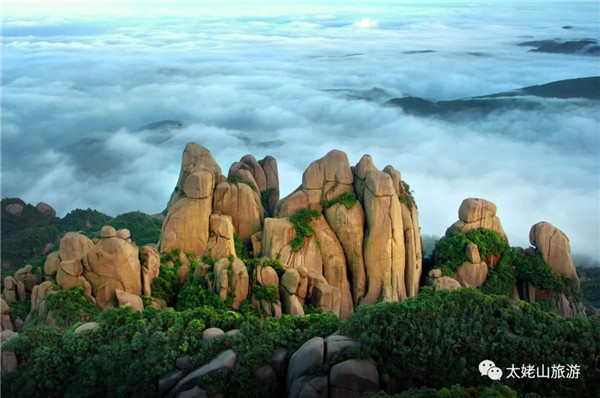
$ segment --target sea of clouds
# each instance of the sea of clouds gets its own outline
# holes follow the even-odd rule
[[[32,204],[42,200],[54,206],[61,217],[74,208],[93,208],[112,215],[134,210],[155,213],[163,210],[175,185],[185,144],[193,140],[209,149],[226,173],[230,164],[249,152],[258,159],[270,154],[278,160],[282,195],[288,194],[299,185],[304,168],[333,149],[345,150],[352,165],[368,152],[379,168],[394,165],[415,192],[423,234],[440,236],[457,218],[457,210],[464,197],[482,197],[494,202],[512,245],[527,246],[530,225],[545,219],[569,235],[573,250],[600,259],[600,116],[598,101],[543,99],[536,109],[499,110],[486,115],[468,114],[447,119],[414,117],[383,104],[391,98],[412,95],[435,100],[448,100],[496,93],[559,80],[600,75],[599,57],[535,53],[517,43],[533,40],[598,38],[599,3],[595,2],[450,2],[396,2],[346,6],[343,2],[313,4],[261,3],[99,3],[5,3],[2,18],[2,197],[19,197]],[[139,131],[140,126],[166,119],[183,122],[183,128],[166,131]]]

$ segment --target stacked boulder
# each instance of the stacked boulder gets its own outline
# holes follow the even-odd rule
[[[580,284],[571,255],[569,239],[564,233],[549,223],[545,222],[540,222],[531,227],[529,239],[534,248],[527,250],[535,250],[551,268],[554,273],[561,275],[571,280],[574,288],[579,288]],[[496,266],[503,254],[497,256],[491,255],[485,258],[481,257],[479,249],[475,243],[471,242],[466,245],[465,254],[467,260],[458,267],[455,278],[443,275],[440,269],[432,269],[428,275],[428,282],[435,289],[453,290],[459,287],[480,287],[486,282],[489,270]],[[483,228],[496,232],[503,238],[508,241],[499,218],[496,214],[496,207],[492,202],[478,198],[467,198],[461,204],[458,211],[459,219],[448,229],[466,233],[478,228]],[[584,306],[573,297],[562,292],[547,291],[535,288],[531,282],[518,280],[509,296],[514,299],[521,299],[531,302],[536,302],[550,299],[555,301],[555,313],[567,317],[586,314]]]
[[[450,228],[465,233],[480,228],[485,228],[496,232],[506,239],[506,235],[502,227],[500,220],[496,215],[497,208],[495,204],[484,199],[478,198],[466,198],[461,204],[458,212],[459,216],[459,220],[454,223]]]
[[[279,190],[276,160],[271,157],[258,161],[249,154],[231,166],[228,178],[221,174],[221,169],[207,149],[195,143],[189,143],[184,150],[180,176],[168,205],[168,212],[163,224],[160,243],[161,250],[167,252],[175,248],[197,256],[202,255],[208,242],[210,215],[214,213],[227,215],[231,217],[236,234],[248,244],[252,235],[261,229],[264,213],[260,194],[265,192],[265,203],[274,203],[279,195]]]
[[[225,279],[221,275],[230,265],[224,261],[224,254],[212,255],[215,250],[229,250],[235,269],[236,258],[223,233],[213,226],[219,216],[229,216],[234,231],[245,245],[251,245],[255,257],[280,261],[288,273],[278,280],[282,311],[302,315],[304,304],[311,304],[345,318],[360,304],[370,304],[379,301],[399,301],[418,293],[422,266],[422,253],[417,210],[407,185],[402,181],[400,173],[391,166],[378,170],[366,154],[355,167],[351,167],[345,152],[333,151],[310,165],[303,174],[302,185],[288,197],[278,201],[279,187],[276,160],[269,156],[260,161],[248,154],[232,165],[226,178],[208,150],[197,144],[189,143],[184,150],[180,176],[168,206],[168,213],[164,221],[160,242],[161,252],[168,253],[175,249],[200,257],[208,255],[214,260],[215,289],[223,296]],[[309,228],[315,232],[305,237],[300,247],[290,245],[297,235],[295,226],[289,218],[301,209],[316,211],[320,214],[312,218]],[[255,283],[262,287],[276,282],[272,272],[265,271],[252,276]],[[266,313],[279,314],[279,307],[256,302]],[[195,272],[209,274],[208,264],[203,264]]]
[[[331,151],[325,157],[312,163],[304,173],[302,185],[293,193],[279,202],[275,210],[275,219],[266,218],[262,238],[262,254],[270,258],[278,258],[286,268],[305,268],[307,276],[312,276],[316,289],[311,289],[308,283],[310,302],[322,308],[333,310],[344,320],[358,304],[370,304],[379,301],[399,301],[418,292],[422,264],[421,241],[416,207],[397,170],[389,165],[381,172],[374,165],[370,156],[366,154],[354,168],[350,166],[346,154],[340,151]],[[290,243],[296,236],[295,228],[288,218],[305,207],[322,212],[309,223],[315,234],[306,237],[301,247],[295,251]],[[329,304],[322,303],[319,297],[324,297]],[[303,304],[302,295],[295,294]]]
[[[124,229],[117,231],[112,226],[103,226],[100,232],[102,239],[84,254],[82,258],[83,268],[83,274],[91,286],[94,297],[99,308],[103,310],[108,307],[117,299],[117,289],[138,296],[142,294],[141,277],[141,267],[139,259],[139,252],[137,246],[131,242],[129,230]]]
[[[249,275],[244,263],[236,255],[233,235],[234,229],[231,216],[216,214],[211,214],[209,219],[210,221],[210,237],[205,248],[202,258],[209,263],[202,262],[197,265],[193,278],[205,278],[208,285],[220,298],[222,301],[226,301],[228,297],[233,297],[231,307],[234,309],[238,309],[242,302],[248,297],[249,285]]]

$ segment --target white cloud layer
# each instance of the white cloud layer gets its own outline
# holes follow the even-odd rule
[[[480,117],[459,116],[448,120],[415,117],[382,105],[389,98],[412,95],[439,100],[485,95],[558,80],[598,75],[598,57],[533,53],[516,44],[528,40],[597,38],[598,7],[594,1],[576,6],[560,3],[482,2],[422,4],[404,2],[365,7],[328,3],[313,7],[266,2],[259,7],[226,8],[210,3],[168,5],[164,3],[89,5],[80,7],[52,6],[5,5],[2,50],[2,197],[18,196],[29,202],[48,201],[63,215],[74,208],[91,207],[113,215],[135,209],[153,213],[163,210],[178,176],[182,149],[191,140],[209,148],[226,174],[229,165],[248,152],[259,158],[272,154],[278,160],[282,190],[286,195],[301,183],[301,174],[308,164],[333,149],[345,150],[353,164],[369,152],[380,169],[392,163],[414,189],[424,234],[440,235],[456,220],[458,206],[465,197],[483,197],[495,202],[512,244],[527,245],[529,226],[545,219],[569,235],[573,249],[600,259],[600,115],[597,101],[540,100],[537,109],[499,110]],[[185,127],[170,134],[137,132],[138,127],[164,119],[182,121]],[[361,95],[373,100],[356,100]]]

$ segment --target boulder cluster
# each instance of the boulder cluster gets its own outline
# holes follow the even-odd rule
[[[572,258],[569,240],[563,232],[548,222],[539,222],[531,227],[529,238],[531,244],[555,273],[570,279],[575,287],[579,288],[580,284]],[[455,278],[443,275],[440,269],[432,269],[428,275],[428,282],[436,289],[445,289],[450,290],[462,287],[480,287],[486,282],[489,270],[498,264],[501,256],[488,255],[485,259],[481,257],[478,246],[471,241],[466,247],[465,254],[468,260],[462,263],[457,270]],[[458,211],[459,220],[452,224],[448,229],[464,233],[480,228],[484,228],[498,233],[504,240],[508,241],[500,220],[496,215],[496,207],[492,202],[478,198],[467,198],[461,204]],[[526,283],[519,288],[515,285],[511,294],[512,299],[521,299],[531,302],[536,302],[548,299],[555,299],[557,305],[556,312],[564,317],[572,317],[580,314],[585,315],[585,308],[572,297],[560,292],[546,291],[535,288],[531,283]]]
[[[391,166],[378,171],[369,155],[365,155],[356,166],[351,166],[345,153],[335,150],[309,165],[303,174],[302,185],[289,196],[278,201],[279,191],[277,163],[271,156],[257,162],[250,154],[232,164],[226,178],[207,149],[191,142],[185,148],[179,180],[171,197],[161,236],[160,247],[163,252],[180,250],[200,258],[210,257],[212,264],[201,263],[193,277],[214,275],[214,289],[224,299],[229,294],[234,294],[234,307],[246,298],[250,282],[263,287],[275,285],[280,295],[272,304],[255,298],[254,303],[268,314],[276,316],[282,313],[304,315],[303,304],[311,304],[323,310],[336,312],[343,320],[360,304],[370,304],[379,301],[400,301],[418,292],[422,266],[422,255],[417,210],[407,185],[402,181],[400,173]],[[233,232],[245,244],[251,246],[254,257],[264,260],[278,260],[284,269],[280,276],[267,265],[248,276],[233,249]],[[229,267],[233,267],[233,276],[223,277]]]
[[[286,396],[290,398],[311,397],[319,398],[358,397],[367,392],[377,392],[380,388],[379,374],[376,363],[371,359],[348,359],[339,361],[347,350],[359,347],[359,341],[335,333],[327,337],[314,337],[303,344],[297,351],[290,353],[284,347],[274,351],[270,362],[252,370],[254,379],[263,387],[271,388],[277,383],[285,386]],[[238,354],[230,349],[221,352],[206,364],[185,374],[184,370],[189,361],[189,356],[176,358],[174,369],[159,379],[158,388],[160,395],[166,397],[205,397],[212,396],[197,383],[199,377],[209,375],[219,371],[230,371],[234,368]],[[202,338],[204,342],[220,338],[230,338],[241,332],[235,329],[226,333],[216,327],[204,330]],[[315,376],[314,372],[326,366],[330,368],[325,374]],[[337,357],[337,363],[332,361]]]

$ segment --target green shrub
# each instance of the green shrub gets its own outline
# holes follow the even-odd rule
[[[221,301],[218,295],[211,290],[207,289],[203,281],[195,280],[192,282],[186,283],[180,290],[178,294],[176,307],[178,311],[182,311],[199,307],[207,306],[216,309],[226,309],[225,303]]]
[[[69,290],[61,290],[54,294],[51,294],[46,297],[46,305],[47,311],[52,311],[53,317],[59,327],[67,327],[79,322],[87,322],[93,319],[99,315],[99,309],[84,295],[84,288],[80,286]]]
[[[159,275],[153,279],[151,287],[152,297],[164,299],[169,305],[174,305],[180,288],[179,278],[177,277],[175,268],[169,268],[168,266],[161,264],[159,270]]]
[[[272,284],[274,285],[262,286],[254,284],[252,288],[252,295],[259,300],[263,300],[270,303],[274,303],[279,302],[279,292],[278,285]]]
[[[322,215],[319,211],[315,210],[311,210],[307,208],[304,208],[299,210],[295,213],[290,216],[289,220],[294,226],[296,233],[296,237],[290,242],[292,250],[296,251],[300,249],[304,243],[306,237],[314,235],[315,233],[313,229],[310,225],[311,219],[318,218]]]
[[[438,389],[455,385],[479,387],[489,386],[491,381],[480,376],[478,365],[482,359],[492,359],[499,368],[506,369],[513,364],[578,364],[585,370],[585,377],[564,382],[539,379],[503,379],[503,383],[521,395],[532,392],[561,396],[585,396],[586,391],[597,391],[600,386],[600,345],[600,317],[565,319],[543,311],[530,304],[512,301],[505,296],[488,296],[471,287],[450,292],[440,291],[433,293],[429,290],[399,303],[383,303],[370,306],[360,306],[340,328],[341,334],[359,338],[365,352],[377,361],[380,374],[386,374],[399,386],[420,386]]]
[[[542,290],[546,290],[563,293],[566,289],[566,278],[554,272],[550,266],[546,263],[541,254],[537,253],[534,248],[524,249],[516,248],[517,254],[514,263],[516,270],[516,276],[520,279],[529,282],[535,287]]]
[[[248,261],[251,257],[249,248],[245,245],[244,244],[238,235],[234,232],[233,236],[236,255],[239,258],[243,261]]]
[[[504,252],[502,257],[498,263],[493,267],[490,268],[485,282],[481,288],[482,292],[488,294],[505,295],[509,296],[516,282],[515,267],[512,265],[518,254],[517,249],[509,249]]]
[[[339,203],[348,209],[352,208],[357,201],[357,197],[353,191],[346,191],[337,197],[329,201],[325,199],[321,201],[321,205],[326,209],[334,205]]]
[[[413,195],[414,195],[414,191],[411,190],[409,184],[405,181],[401,180],[403,191],[399,196],[398,195],[399,200],[407,205],[411,211],[412,213],[412,209],[413,205],[416,209],[417,207],[416,202]]]

